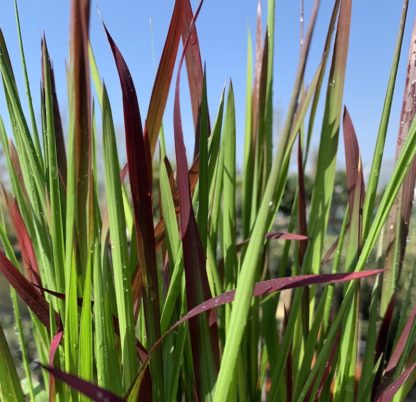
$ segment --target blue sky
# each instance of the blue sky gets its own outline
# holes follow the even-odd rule
[[[402,6],[400,1],[355,0],[353,4],[351,36],[344,101],[348,107],[355,125],[361,149],[364,165],[370,164],[387,84]],[[129,0],[107,1],[92,1],[91,37],[99,68],[108,88],[113,109],[116,125],[122,127],[121,93],[113,59],[100,22],[97,9],[101,11],[104,20],[126,59],[135,81],[142,117],[146,114],[155,73],[155,67],[152,55],[150,20],[152,20],[155,58],[157,64],[162,50],[174,2],[173,0]],[[241,163],[244,126],[244,105],[246,62],[247,31],[255,32],[257,0],[206,0],[197,24],[203,60],[207,65],[208,91],[212,119],[214,118],[223,86],[232,78],[236,96],[238,143],[238,159]],[[40,1],[20,1],[19,6],[30,80],[36,111],[38,115],[40,71],[40,37],[45,32],[55,69],[62,114],[65,122],[67,114],[65,66],[68,50],[69,1],[44,0]],[[276,40],[274,105],[280,117],[284,118],[291,91],[299,53],[299,0],[279,0],[276,9]],[[393,159],[399,120],[400,106],[404,85],[404,76],[411,30],[416,10],[416,2],[411,2],[395,96],[386,148],[386,159]],[[20,65],[12,0],[0,0],[0,25],[4,33],[19,82],[23,82]],[[333,1],[322,0],[317,26],[306,77],[311,77],[320,59]],[[183,89],[182,108],[188,155],[192,154],[192,122],[185,75],[182,84]],[[164,121],[168,139],[168,145],[173,151],[172,121],[172,95],[170,95]],[[7,115],[3,96],[0,90],[0,112],[3,118]],[[312,1],[305,0],[307,22]],[[265,14],[267,2],[263,0],[263,9]]]

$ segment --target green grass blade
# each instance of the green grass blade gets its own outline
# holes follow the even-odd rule
[[[375,245],[379,235],[402,184],[407,171],[416,154],[416,120],[414,119],[392,175],[384,193],[372,225],[367,236],[364,241],[361,253],[355,267],[355,271],[359,271],[363,270],[371,252]],[[331,346],[334,340],[339,327],[343,319],[351,304],[352,298],[355,293],[357,284],[355,283],[349,285],[342,303],[329,330],[325,343],[318,355],[315,365],[312,369],[308,378],[298,399],[299,402],[303,401],[306,394],[320,368],[327,357]]]
[[[387,132],[393,98],[400,58],[408,7],[408,0],[404,0],[401,18],[399,28],[390,75],[385,98],[376,144],[367,187],[367,195],[364,203],[363,212],[363,216],[364,236],[368,231],[370,226],[373,213],[378,184],[381,165],[384,149],[385,140]]]
[[[0,324],[0,353],[1,357],[0,362],[0,386],[4,400],[15,402],[23,402],[25,401],[23,393],[17,373],[15,364],[12,358],[11,353],[4,334],[2,326]]]
[[[223,205],[222,209],[223,215],[223,249],[225,280],[225,289],[229,290],[234,287],[237,279],[238,271],[236,245],[236,133],[235,110],[234,95],[232,83],[230,81],[224,127],[223,132],[224,166],[223,190],[222,194],[223,198]]]
[[[304,100],[299,106],[299,111],[295,120],[293,129],[289,135],[290,141],[284,152],[283,164],[278,156],[274,161],[272,169],[248,246],[243,262],[237,284],[236,295],[230,322],[229,342],[226,342],[220,370],[218,377],[214,401],[226,401],[233,376],[244,328],[248,318],[251,296],[256,274],[255,269],[258,265],[264,243],[265,235],[271,226],[279,205],[284,189],[291,151],[295,139],[304,118],[317,82],[322,65],[320,65]]]
[[[102,112],[103,118],[103,136],[105,171],[106,192],[107,196],[113,267],[114,283],[116,291],[117,307],[120,330],[120,335],[122,351],[123,379],[124,388],[127,389],[133,380],[137,370],[137,359],[135,349],[135,342],[132,298],[130,288],[130,275],[128,275],[128,257],[125,218],[124,214],[120,178],[120,173],[114,127],[112,117],[110,104],[106,90],[104,85],[102,102],[103,108]]]
[[[93,330],[92,309],[91,303],[92,299],[92,273],[93,255],[91,254],[91,256],[88,263],[85,278],[83,290],[83,299],[80,317],[80,331],[79,354],[79,377],[88,381],[93,381]],[[88,402],[89,398],[81,397],[80,401]]]
[[[245,132],[244,149],[243,172],[243,190],[243,234],[244,238],[248,238],[250,228],[252,192],[252,185],[253,177],[252,173],[253,169],[253,156],[254,147],[252,133],[252,115],[253,111],[251,90],[252,86],[253,76],[252,57],[253,59],[252,41],[250,33],[248,31],[247,48],[247,67],[245,113]]]
[[[108,256],[106,252],[108,244],[105,240],[100,250],[99,243],[94,243],[93,281],[94,289],[94,312],[95,320],[94,343],[98,385],[117,394],[122,394],[122,373],[115,340],[113,319],[111,309],[111,305],[115,305],[116,302],[109,288],[109,281],[111,280]]]
[[[30,87],[28,74],[22,36],[21,29],[17,0],[14,1],[16,22],[18,33],[19,44],[22,66],[24,77],[26,94],[28,102],[30,116],[33,136],[34,140],[34,146],[39,160],[42,161],[42,155],[41,151],[38,131],[36,121],[32,98]]]

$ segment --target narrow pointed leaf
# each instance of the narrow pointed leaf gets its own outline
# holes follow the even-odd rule
[[[158,137],[166,104],[173,73],[176,58],[183,24],[184,0],[176,0],[169,28],[154,84],[146,120],[146,126],[145,130],[149,140],[151,155],[153,155],[155,150]]]
[[[105,28],[106,34],[111,47],[118,71],[123,97],[123,105],[128,165],[134,212],[134,218],[138,251],[138,260],[143,282],[143,300],[146,328],[146,334],[150,346],[160,337],[160,307],[158,291],[158,282],[155,252],[152,201],[152,186],[151,179],[152,175],[151,156],[149,142],[149,137],[143,135],[140,113],[135,87],[128,68],[123,57],[107,29]],[[163,372],[162,356],[158,354],[152,363],[154,376],[153,380],[155,396],[162,398],[163,390],[161,380],[157,374]]]
[[[15,289],[18,294],[26,304],[46,327],[49,328],[50,323],[49,306],[45,299],[41,295],[39,291],[29,282],[7,258],[1,250],[0,253],[0,272],[4,275],[11,286]]]
[[[111,392],[89,382],[82,379],[75,375],[63,372],[59,369],[42,365],[39,366],[46,370],[57,379],[69,385],[73,389],[79,392],[97,402],[124,402],[124,399],[117,395]]]

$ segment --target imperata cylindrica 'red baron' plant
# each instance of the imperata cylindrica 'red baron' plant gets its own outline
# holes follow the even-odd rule
[[[16,61],[10,59],[6,41],[0,29],[0,69],[7,109],[0,118],[0,141],[8,174],[2,181],[0,212],[0,271],[9,284],[21,357],[15,358],[0,315],[0,400],[5,401],[232,401],[341,402],[404,401],[416,379],[416,309],[406,256],[416,172],[416,124],[414,120],[416,77],[415,31],[412,35],[395,168],[383,192],[376,192],[407,18],[408,0],[404,1],[371,170],[364,179],[358,136],[343,99],[350,34],[352,0],[334,0],[325,41],[320,44],[322,57],[308,83],[305,74],[320,2],[315,0],[300,48],[300,57],[287,114],[277,142],[273,143],[273,100],[275,29],[275,0],[267,0],[267,24],[263,30],[260,4],[254,45],[248,34],[246,110],[236,110],[232,81],[221,94],[218,110],[208,110],[206,68],[202,66],[197,30],[202,1],[193,10],[190,0],[175,0],[147,111],[139,107],[132,66],[127,66],[122,53],[103,22],[103,34],[108,40],[108,57],[116,67],[122,93],[127,164],[121,167],[109,95],[100,74],[89,37],[90,1],[72,0],[67,84],[68,126],[62,124],[54,74],[45,36],[41,40],[41,105],[33,105],[16,1],[15,9],[26,97],[20,95],[15,76]],[[196,141],[191,161],[184,144],[180,95],[184,68],[189,88]],[[345,203],[341,207],[343,217],[336,234],[330,217],[336,191],[338,143],[343,140],[345,151]],[[236,169],[236,113],[245,113],[243,171]],[[162,120],[171,117],[165,110],[169,91],[174,94],[173,133],[163,131]],[[307,171],[313,133],[320,135],[314,174]],[[279,212],[291,180],[297,184],[286,216]],[[174,138],[175,158],[168,158],[164,135]],[[36,121],[35,110],[41,109],[41,125]],[[36,353],[27,348],[29,339],[34,342]],[[317,113],[319,103],[324,105],[323,116]],[[292,161],[296,171],[288,170]],[[99,172],[101,158],[104,172]]]

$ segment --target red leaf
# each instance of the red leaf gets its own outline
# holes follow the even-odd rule
[[[66,188],[67,178],[67,166],[64,136],[61,117],[59,107],[58,99],[56,89],[54,71],[51,61],[49,57],[45,60],[44,56],[44,52],[42,50],[42,95],[44,96],[45,87],[44,76],[44,64],[47,63],[47,67],[50,72],[51,84],[52,100],[53,104],[54,124],[54,131],[56,146],[57,161],[58,165],[59,175],[62,182],[64,188]],[[44,47],[47,48],[46,42],[46,38],[44,36],[42,39],[42,46],[46,46]],[[48,51],[45,53],[48,54]]]
[[[414,325],[416,317],[416,307],[414,307],[410,314],[407,322],[395,347],[389,360],[386,370],[385,375],[391,374],[395,369],[405,348],[407,341],[408,343],[410,333]]]
[[[147,114],[145,131],[149,140],[151,155],[153,155],[156,145],[158,136],[162,121],[173,73],[176,58],[180,39],[183,18],[184,0],[176,0],[169,28],[154,84]]]
[[[15,199],[10,199],[6,192],[3,188],[4,198],[6,202],[10,215],[16,234],[19,245],[24,263],[28,269],[26,274],[32,282],[39,286],[41,285],[39,274],[38,266],[36,258],[31,239],[27,231],[26,226],[20,213],[17,203]]]
[[[347,187],[350,210],[351,214],[353,210],[354,195],[355,191],[360,191],[360,209],[362,207],[364,196],[364,184],[362,166],[360,155],[359,147],[354,127],[349,113],[346,107],[344,107],[343,128],[346,163],[346,167]],[[357,184],[361,188],[356,189]]]
[[[194,125],[195,129],[197,128],[200,104],[202,99],[203,83],[203,71],[199,43],[195,24],[192,25],[193,15],[191,4],[189,0],[184,0],[184,6],[182,32],[182,41],[184,45],[188,39],[188,43],[185,55],[186,65],[190,94]],[[194,150],[194,159],[196,158],[199,152],[199,131],[195,130],[196,134]],[[208,113],[208,125],[209,123],[209,111]],[[210,132],[210,127],[207,131]]]
[[[396,299],[394,294],[388,305],[379,330],[377,340],[375,351],[374,359],[374,363],[376,363],[382,354],[385,352],[388,341],[389,330],[392,323],[393,313]],[[377,373],[372,386],[372,395],[376,395],[381,383],[382,385],[384,382],[385,374],[382,379],[382,366]]]
[[[295,288],[312,285],[341,283],[350,281],[362,279],[382,273],[384,270],[376,269],[359,272],[345,273],[294,276],[290,277],[278,278],[256,283],[252,296],[263,296],[287,289]],[[193,308],[164,333],[160,339],[155,343],[149,352],[148,357],[141,368],[135,383],[142,378],[148,365],[153,353],[159,348],[166,337],[181,324],[201,314],[233,301],[235,294],[235,290],[232,290],[216,297],[212,298]],[[331,356],[329,361],[331,362]]]
[[[41,367],[46,370],[57,379],[69,385],[70,387],[95,401],[100,402],[123,402],[126,400],[115,394],[96,385],[82,379],[77,376],[72,374],[66,373],[56,368],[45,366],[40,364]]]
[[[10,285],[15,289],[18,294],[27,305],[45,326],[49,330],[50,323],[49,306],[46,300],[41,296],[39,292],[24,276],[7,258],[1,250],[0,252],[0,270],[6,278]]]
[[[324,389],[325,384],[328,379],[332,369],[333,369],[334,362],[339,344],[340,336],[340,332],[338,332],[330,353],[330,355],[326,363],[325,369],[317,394],[314,401],[318,402]]]
[[[56,353],[63,336],[63,332],[60,328],[53,338],[50,346],[49,355],[49,364],[52,368],[55,357]],[[50,397],[49,400],[55,400],[55,379],[53,376],[49,376],[49,393]]]
[[[366,278],[367,277],[382,273],[384,270],[376,269],[367,271],[348,273],[310,275],[302,275],[289,277],[270,279],[256,284],[253,292],[253,296],[263,296],[283,290],[307,286],[311,285],[339,283]],[[216,297],[210,299],[192,309],[175,324],[174,327],[204,312],[209,310],[231,302],[234,300],[235,290],[232,290]]]
[[[285,232],[270,232],[266,234],[266,238],[272,240],[292,240],[303,241],[308,239],[307,235]]]
[[[176,84],[174,104],[174,134],[177,170],[177,179],[179,194],[180,218],[180,229],[183,246],[184,262],[186,282],[186,290],[188,309],[197,305],[202,301],[210,297],[210,293],[206,271],[204,254],[192,205],[191,193],[186,152],[183,135],[181,118],[180,103],[180,74],[186,50],[189,43],[189,37],[184,46],[183,53],[179,64]],[[219,362],[219,356],[216,325],[210,326],[210,345],[201,342],[203,338],[200,334],[201,329],[198,320],[190,320],[191,343],[193,359],[196,369],[195,376],[199,387],[203,373],[197,368],[201,368],[200,359],[202,348],[210,347],[214,355],[214,361]],[[201,1],[195,15],[193,22],[194,23],[200,11],[203,1]],[[200,386],[196,391],[200,392]]]
[[[412,374],[415,371],[416,367],[416,363],[414,363],[404,371],[401,375],[397,377],[397,379],[387,386],[384,391],[382,391],[381,395],[377,397],[377,402],[390,402],[393,398],[402,385]]]
[[[152,203],[152,185],[151,181],[152,173],[151,159],[148,138],[144,137],[142,127],[139,107],[135,87],[129,70],[121,53],[104,25],[105,31],[113,53],[119,76],[122,92],[128,166],[132,196],[138,247],[139,266],[144,280],[136,283],[144,283],[144,302],[146,311],[153,310],[154,314],[154,324],[150,323],[151,317],[147,318],[146,323],[154,327],[156,337],[160,336],[159,320],[155,318],[160,316],[159,311],[158,283],[155,251]],[[135,289],[133,303],[135,303],[142,289]],[[152,333],[151,329],[147,327],[148,331]],[[156,339],[149,339],[150,343]]]

